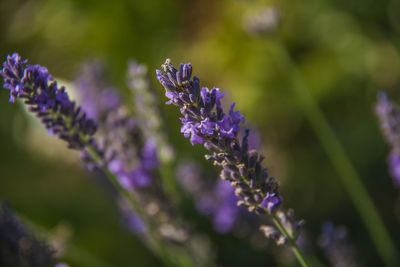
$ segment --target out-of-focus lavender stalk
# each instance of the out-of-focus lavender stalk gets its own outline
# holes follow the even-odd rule
[[[166,191],[171,198],[177,198],[180,194],[180,193],[173,176],[172,166],[175,155],[173,147],[168,143],[168,139],[165,133],[165,125],[163,122],[163,115],[160,111],[161,108],[154,88],[150,84],[148,77],[148,71],[146,66],[135,61],[131,60],[128,65],[128,71],[127,84],[134,96],[134,101],[137,118],[144,135],[148,139],[153,141],[160,161],[160,165],[159,167],[161,172],[164,186]]]
[[[385,92],[380,92],[378,96],[378,100],[375,107],[375,112],[379,120],[381,130],[385,137],[387,142],[391,146],[391,151],[388,157],[388,163],[391,175],[394,183],[396,187],[400,188],[400,108],[389,100]]]
[[[131,60],[128,65],[128,79],[127,84],[134,94],[134,98],[136,113],[142,130],[147,138],[155,140],[158,152],[161,162],[169,163],[174,159],[175,155],[174,150],[167,141],[167,137],[165,134],[163,122],[162,123],[163,117],[161,113],[156,93],[150,84],[147,75],[149,74],[146,66],[135,61]]]
[[[279,242],[288,242],[302,266],[309,266],[296,244],[296,240],[298,236],[301,223],[294,221],[292,211],[284,212],[280,206],[282,201],[279,191],[279,182],[272,177],[268,177],[268,171],[260,165],[263,157],[253,150],[249,151],[248,142],[249,130],[247,129],[241,143],[236,136],[240,129],[239,123],[244,122],[244,118],[239,111],[234,111],[235,102],[231,105],[228,116],[223,110],[221,100],[225,94],[217,88],[208,89],[200,86],[200,79],[196,76],[192,77],[192,67],[190,63],[180,65],[180,70],[175,69],[168,58],[162,66],[163,71],[156,70],[157,78],[166,90],[165,96],[170,99],[166,104],[173,104],[179,107],[181,112],[184,117],[180,119],[183,125],[181,131],[186,138],[190,138],[191,145],[201,144],[213,154],[206,155],[206,159],[213,160],[214,164],[222,167],[221,179],[228,180],[235,188],[235,194],[240,198],[238,205],[247,206],[249,210],[260,214],[266,214],[271,217],[280,233]],[[277,237],[270,235],[271,226],[261,228],[267,237]]]

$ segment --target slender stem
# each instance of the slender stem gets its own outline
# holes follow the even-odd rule
[[[296,243],[295,238],[291,235],[289,233],[282,224],[277,216],[273,214],[271,214],[272,219],[274,223],[280,232],[287,238],[289,245],[302,267],[310,267],[304,256],[299,248]]]
[[[357,172],[352,164],[343,147],[312,95],[311,95],[305,82],[302,78],[300,72],[296,67],[287,51],[278,39],[268,43],[273,50],[272,54],[276,55],[276,60],[281,66],[284,71],[290,74],[293,90],[303,109],[304,113],[331,162],[336,169],[342,182],[354,205],[361,217],[372,239],[379,254],[387,266],[398,266],[399,261],[396,248],[373,202],[361,180]]]

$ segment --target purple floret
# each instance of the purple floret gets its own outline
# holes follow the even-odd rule
[[[282,201],[282,197],[281,197],[276,193],[270,193],[268,192],[266,196],[263,200],[261,204],[262,207],[267,208],[267,210],[271,213],[279,207]]]

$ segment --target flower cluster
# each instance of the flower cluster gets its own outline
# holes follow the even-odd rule
[[[387,141],[391,147],[391,152],[388,158],[388,162],[390,170],[390,172],[396,186],[400,187],[400,108],[390,101],[385,93],[381,92],[378,96],[378,101],[375,108],[375,112],[380,122],[380,126],[383,133]]]
[[[206,159],[213,160],[214,164],[222,167],[220,178],[230,181],[231,185],[235,187],[235,194],[239,197],[238,205],[247,206],[249,210],[258,213],[276,214],[283,200],[279,192],[279,182],[272,177],[268,177],[268,171],[260,165],[264,157],[254,150],[249,150],[248,140],[249,130],[245,129],[245,133],[240,143],[237,135],[240,129],[240,123],[244,123],[244,118],[239,111],[234,110],[235,102],[231,106],[227,115],[224,111],[220,100],[226,95],[217,88],[210,89],[200,86],[200,79],[196,76],[192,77],[192,67],[190,63],[180,65],[180,70],[175,69],[168,58],[160,70],[156,70],[157,78],[166,90],[165,96],[170,100],[166,103],[178,106],[183,117],[180,119],[183,125],[181,131],[185,137],[190,138],[192,145],[201,144],[213,154],[206,155]],[[298,230],[298,223],[288,226],[293,232]]]
[[[29,110],[35,113],[40,119],[49,132],[68,142],[70,148],[82,150],[84,147],[92,142],[92,136],[96,130],[96,123],[91,119],[87,118],[86,113],[72,101],[69,98],[64,87],[59,88],[57,84],[49,73],[46,68],[39,65],[32,65],[26,64],[27,60],[22,60],[19,54],[15,53],[7,57],[7,59],[3,64],[3,68],[0,72],[4,79],[4,87],[10,91],[10,102],[14,102],[16,98],[24,99],[24,103],[30,106]]]

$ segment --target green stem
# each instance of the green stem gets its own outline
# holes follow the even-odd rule
[[[288,241],[289,245],[291,248],[297,259],[301,265],[303,267],[310,267],[301,251],[296,243],[295,238],[291,235],[289,233],[282,224],[277,216],[273,214],[271,214],[272,219],[274,223],[278,229]]]
[[[387,266],[398,266],[399,261],[396,248],[376,208],[358,174],[353,166],[342,145],[320,109],[312,95],[311,95],[305,82],[302,78],[300,72],[295,65],[287,51],[278,39],[269,43],[273,50],[272,54],[276,55],[276,62],[281,65],[283,70],[290,74],[293,90],[303,109],[304,113],[331,162],[338,172],[338,176],[341,180],[355,207],[362,219],[372,239],[379,254]]]

